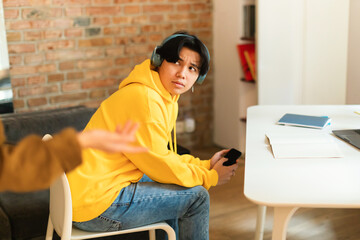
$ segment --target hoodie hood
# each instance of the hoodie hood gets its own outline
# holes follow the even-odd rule
[[[177,103],[178,99],[179,99],[180,95],[172,96],[166,89],[161,82],[160,77],[157,71],[152,70],[151,62],[149,58],[140,64],[135,66],[129,76],[122,81],[119,86],[119,90],[131,84],[141,84],[146,86],[154,90],[166,101],[171,104]],[[174,117],[173,128],[173,138],[171,137],[171,133],[169,133],[168,140],[169,140],[170,148],[173,152],[177,152],[176,128],[176,117]],[[171,114],[175,114],[174,112]],[[176,112],[177,115],[177,109]]]
[[[126,78],[120,83],[119,88],[120,89],[130,84],[136,83],[145,85],[146,86],[153,89],[154,90],[162,96],[166,100],[171,102],[176,101],[179,99],[179,95],[173,96],[166,90],[161,81],[158,72],[151,69],[152,68],[151,64],[150,59],[148,59],[138,65],[136,65],[132,72],[131,72],[127,78]]]

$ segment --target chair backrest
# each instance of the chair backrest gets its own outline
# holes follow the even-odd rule
[[[63,239],[70,239],[71,235],[72,225],[72,204],[70,188],[65,172],[51,185],[50,190],[50,217],[55,230],[59,236]]]

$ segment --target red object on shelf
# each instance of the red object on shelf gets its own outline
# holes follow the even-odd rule
[[[249,55],[255,56],[255,44],[253,43],[249,43],[251,44],[241,44],[237,45],[238,51],[242,68],[244,73],[244,77],[246,81],[254,81],[255,79],[252,75],[250,67],[247,61],[245,56],[245,52],[248,52]],[[254,62],[254,66],[252,66],[255,70],[255,64]]]

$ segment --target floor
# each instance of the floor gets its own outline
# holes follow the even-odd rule
[[[242,158],[238,171],[231,181],[225,185],[214,187],[209,190],[211,199],[210,216],[210,240],[254,240],[254,235],[256,222],[257,206],[245,198],[243,192],[245,160]],[[360,240],[360,209],[322,209],[300,208],[291,219],[287,231],[287,240]],[[206,159],[210,158],[215,152],[221,149],[215,146],[209,148],[192,150],[193,155]],[[271,240],[273,208],[268,208],[265,225],[265,229],[264,240]]]

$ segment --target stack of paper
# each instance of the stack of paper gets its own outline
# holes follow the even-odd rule
[[[285,133],[284,132],[278,133],[266,133],[271,145],[272,150],[275,158],[331,158],[344,157],[337,145],[332,136],[327,133],[291,133],[293,132]]]

